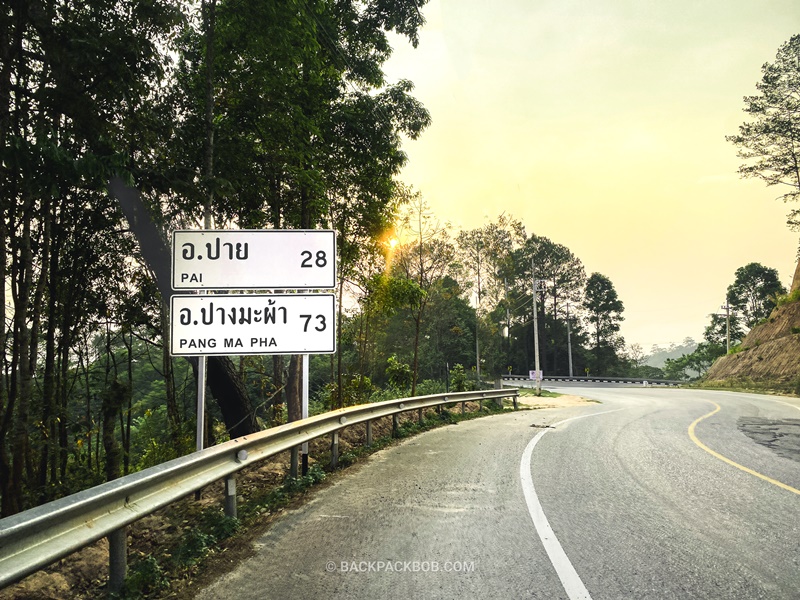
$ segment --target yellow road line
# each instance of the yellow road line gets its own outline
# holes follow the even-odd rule
[[[720,411],[722,407],[714,402],[710,402],[717,407],[711,412],[702,416],[696,420],[689,426],[688,431],[689,436],[696,445],[718,459],[730,465],[790,492],[800,495],[800,490],[778,481],[733,461],[708,447],[699,440],[695,433],[695,428],[698,423]]]

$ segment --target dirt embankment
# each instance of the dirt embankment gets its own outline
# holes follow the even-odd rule
[[[746,380],[773,384],[787,384],[800,378],[800,302],[794,302],[776,308],[767,321],[754,327],[747,335],[741,345],[742,350],[722,357],[716,361],[707,374],[706,381],[710,383],[719,382],[732,382]]]

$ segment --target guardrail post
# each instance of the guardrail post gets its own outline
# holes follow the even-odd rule
[[[394,438],[398,437],[399,433],[399,423],[398,416],[399,415],[395,414],[392,417],[393,421],[392,428],[392,437]]]
[[[339,438],[339,432],[335,431],[332,435],[331,452],[331,467],[335,469],[338,465]]]
[[[127,573],[127,527],[123,527],[110,533],[107,537],[109,545],[109,591],[113,593],[117,593],[121,591],[123,587]]]
[[[227,517],[236,518],[237,516],[237,502],[236,479],[235,474],[229,474],[224,481],[225,494],[224,501],[224,512]]]
[[[462,415],[465,414],[465,401],[462,401],[461,404],[461,413]]]
[[[366,423],[366,447],[370,447],[372,445],[373,439],[372,424],[372,420],[368,420]]]
[[[516,393],[513,397],[513,402],[514,410],[517,410],[518,408],[518,396]]]
[[[294,479],[298,478],[299,454],[299,446],[294,446],[296,447],[291,448],[290,461],[290,477]]]
[[[418,422],[419,426],[422,426],[423,424],[423,409],[421,408],[419,409],[418,410]]]

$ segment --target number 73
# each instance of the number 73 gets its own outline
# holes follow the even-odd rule
[[[326,328],[326,319],[324,315],[315,315],[318,322],[318,324],[313,328],[317,331],[324,331]],[[306,332],[308,331],[309,324],[314,315],[298,315],[305,320],[305,322],[303,331]]]

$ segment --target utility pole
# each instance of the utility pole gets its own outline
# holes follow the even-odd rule
[[[534,343],[535,365],[536,395],[540,397],[541,393],[540,361],[539,352],[538,319],[537,298],[537,294],[539,290],[539,283],[536,278],[535,266],[533,257],[531,261],[532,267],[533,289],[533,307],[534,317],[533,321],[534,329]]]
[[[726,352],[730,354],[730,313],[731,307],[726,301],[726,304],[721,306],[722,309],[726,311]]]
[[[508,298],[508,289],[507,280],[508,279],[504,278],[505,305],[506,317],[506,362],[510,367],[510,347],[511,343],[510,332],[510,314]]]
[[[567,323],[568,345],[568,353],[569,371],[569,375],[571,379],[573,376],[573,366],[572,357],[571,340],[571,336],[569,308],[569,304],[567,301],[566,305],[567,311]]]
[[[477,297],[476,320],[475,335],[476,357],[476,371],[478,384],[480,390],[481,378],[480,353],[479,340],[479,328],[481,296],[481,286],[480,273],[478,273],[477,284]]]

